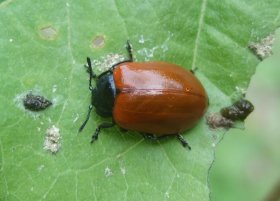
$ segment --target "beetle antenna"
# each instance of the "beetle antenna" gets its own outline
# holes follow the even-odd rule
[[[83,130],[89,119],[91,111],[92,111],[93,107],[92,105],[89,105],[88,111],[86,119],[79,129],[79,133],[80,132]]]
[[[92,67],[91,60],[88,56],[87,59],[87,66],[89,74],[89,90],[92,91],[93,89],[92,83],[92,79],[95,79],[97,77],[95,73],[93,73]]]
[[[132,46],[129,40],[127,40],[127,43],[126,48],[128,52],[129,57],[129,61],[132,62],[133,62]]]

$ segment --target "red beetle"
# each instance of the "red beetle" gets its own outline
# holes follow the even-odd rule
[[[186,130],[192,128],[204,114],[208,105],[208,97],[200,81],[194,76],[192,71],[188,71],[177,65],[163,62],[133,62],[132,50],[129,42],[127,42],[127,48],[129,55],[129,59],[118,63],[114,65],[107,71],[98,76],[93,73],[90,59],[87,58],[89,76],[89,88],[92,94],[92,98],[86,119],[78,131],[82,131],[88,120],[94,105],[97,114],[103,117],[112,117],[112,123],[104,122],[99,125],[92,137],[92,142],[97,139],[101,129],[111,127],[116,124],[124,130],[138,131],[148,138],[153,139],[158,139],[167,136],[176,136],[181,142],[183,146],[190,148],[187,142],[180,134]],[[96,80],[96,87],[92,87],[92,79]]]

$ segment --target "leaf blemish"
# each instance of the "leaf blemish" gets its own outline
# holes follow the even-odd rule
[[[38,170],[39,172],[43,170],[45,167],[45,165],[40,165],[38,168]]]
[[[47,108],[52,105],[52,102],[44,97],[44,96],[37,95],[33,95],[32,92],[29,92],[23,99],[23,104],[26,110],[27,109],[35,112],[43,110]]]
[[[172,34],[169,30],[168,32],[168,35],[164,41],[163,41],[161,45],[157,45],[151,48],[145,48],[147,47],[138,50],[137,53],[143,56],[145,61],[149,61],[150,60],[154,57],[154,53],[157,51],[161,51],[162,53],[160,54],[164,56],[164,53],[168,51],[169,49],[168,44],[170,40],[173,36],[173,32]],[[138,41],[140,44],[144,44],[146,42],[151,41],[151,39],[148,39],[144,38],[144,35],[140,35]]]
[[[53,85],[52,91],[54,94],[57,90],[57,85]]]
[[[103,35],[99,35],[95,37],[92,41],[92,47],[95,48],[102,48],[104,46],[105,42],[105,37]]]
[[[166,192],[165,193],[165,197],[168,199],[170,196],[168,191]]]
[[[145,48],[144,48],[137,51],[137,53],[145,57],[144,60],[147,61],[151,59],[152,58],[153,58],[155,50],[156,50],[160,47],[156,46],[151,49]]]
[[[112,170],[108,167],[106,167],[104,171],[106,177],[112,176],[113,174]]]
[[[16,95],[13,101],[15,103],[16,107],[25,112],[31,116],[35,119],[39,117],[41,113],[35,112],[31,111],[33,110],[26,109],[25,105],[24,104],[24,100],[26,100],[27,95],[31,93],[37,96],[38,94],[38,97],[41,93],[42,95],[41,89],[38,88],[38,87],[32,90],[29,90]]]
[[[145,42],[144,36],[142,35],[140,35],[140,37],[138,41],[139,43],[144,44]]]
[[[60,133],[60,129],[53,125],[51,128],[47,129],[46,134],[45,140],[44,143],[44,150],[50,151],[51,153],[56,154],[59,150],[61,146],[60,140],[61,138]]]
[[[109,54],[105,56],[101,57],[101,59],[99,60],[92,60],[93,66],[95,66],[96,67],[98,71],[103,72],[109,70],[109,68],[110,68],[115,64],[121,61],[124,61],[125,59],[126,58],[122,55],[118,54],[111,54],[113,53]]]
[[[206,116],[206,122],[211,129],[224,128],[228,129],[232,127],[234,123],[233,121],[224,117],[219,113],[211,113]]]
[[[57,30],[52,26],[48,26],[40,28],[39,32],[41,37],[44,39],[49,40],[54,40],[56,38],[57,34]]]
[[[79,119],[79,114],[77,114],[79,113],[75,114],[75,116],[73,120],[73,124],[74,123]]]
[[[271,34],[269,35],[261,40],[261,41],[257,43],[253,42],[248,45],[248,48],[261,60],[262,60],[272,55],[272,46],[275,40],[275,35],[273,34]]]

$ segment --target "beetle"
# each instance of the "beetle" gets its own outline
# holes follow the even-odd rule
[[[102,117],[112,117],[112,122],[104,122],[99,125],[92,137],[91,143],[98,139],[99,134],[102,129],[113,127],[116,124],[124,130],[130,130],[140,132],[147,138],[157,140],[169,136],[176,136],[180,141],[184,147],[191,148],[187,142],[182,136],[181,133],[188,129],[192,128],[201,118],[204,114],[208,106],[208,97],[204,88],[200,82],[194,75],[193,71],[186,70],[178,65],[162,62],[133,62],[132,47],[128,40],[126,48],[128,52],[129,58],[114,65],[108,70],[97,76],[93,71],[90,58],[87,58],[87,70],[89,74],[89,89],[91,92],[91,101],[86,118],[79,130],[81,132],[87,123],[91,112],[94,106],[98,115]],[[96,81],[96,87],[93,87],[92,80]]]

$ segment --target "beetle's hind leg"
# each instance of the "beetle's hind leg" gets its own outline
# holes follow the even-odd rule
[[[124,133],[124,132],[128,132],[128,130],[124,128],[120,127],[119,126],[119,130]]]
[[[142,136],[146,139],[154,141],[162,139],[162,137],[163,137],[165,136],[158,137],[160,136],[156,136],[150,133],[142,133]]]
[[[92,136],[92,138],[91,143],[92,143],[96,140],[97,140],[100,133],[101,129],[110,128],[114,126],[115,124],[114,122],[108,123],[110,122],[104,122],[102,123],[97,127],[95,132]]]
[[[183,147],[187,147],[190,151],[191,149],[191,148],[187,141],[184,139],[182,135],[178,134],[174,135],[174,134],[159,136],[154,135],[149,133],[145,133],[143,134],[142,134],[145,139],[154,140],[152,141],[156,140],[160,140],[168,137],[176,136],[177,138],[181,143]]]
[[[191,149],[191,148],[187,141],[184,139],[182,135],[178,134],[177,135],[177,139],[180,141],[184,148],[185,147],[187,147],[190,151]]]

